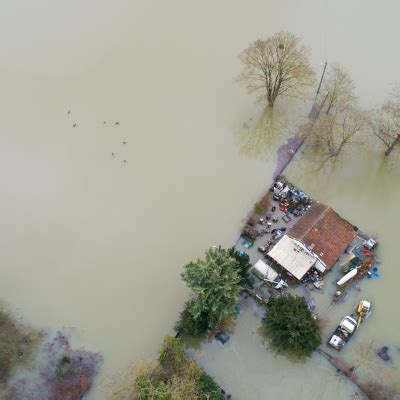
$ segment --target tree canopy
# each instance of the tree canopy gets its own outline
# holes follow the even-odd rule
[[[242,279],[240,269],[240,263],[235,259],[236,254],[230,250],[209,248],[206,252],[204,259],[199,259],[184,266],[184,271],[181,276],[194,293],[194,298],[190,301],[186,303],[185,308],[176,327],[177,330],[181,330],[183,334],[194,336],[198,336],[207,331],[215,329],[225,318],[232,316],[233,312],[233,308],[237,301],[241,290],[241,283]]]
[[[235,259],[237,263],[236,266],[240,279],[240,283],[245,286],[252,286],[253,280],[250,274],[251,263],[250,262],[250,258],[248,254],[242,251],[238,251],[233,247],[228,249],[228,253],[231,257]]]
[[[302,45],[300,38],[289,32],[281,31],[266,39],[259,39],[249,45],[239,56],[243,66],[243,70],[237,79],[240,82],[247,88],[250,93],[257,93],[260,99],[266,99],[269,106],[273,107],[275,100],[279,96],[299,97],[306,88],[314,85],[315,81],[315,74],[311,67],[309,59],[309,49]]]
[[[207,374],[191,358],[186,355],[185,350],[181,342],[177,339],[170,336],[166,336],[161,347],[158,359],[157,361],[144,361],[140,362],[124,376],[119,380],[113,384],[109,398],[119,400],[129,400],[133,399],[142,400],[178,400],[189,399],[198,400],[202,399],[217,400],[222,399],[221,390],[212,377]]]
[[[321,344],[321,329],[317,321],[313,318],[304,298],[291,295],[270,299],[267,306],[266,314],[262,322],[262,333],[267,338],[272,349],[278,353],[282,353],[297,358],[305,358],[311,356],[312,352]]]

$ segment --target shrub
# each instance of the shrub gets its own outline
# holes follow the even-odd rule
[[[203,372],[197,382],[197,386],[199,393],[209,400],[219,400],[221,397],[221,390],[217,383],[215,382],[213,378],[204,372]]]
[[[260,203],[256,203],[254,206],[254,212],[258,215],[262,215],[264,213],[264,209]]]
[[[263,196],[254,206],[254,212],[259,215],[262,215],[266,213],[267,212],[271,202],[271,193],[269,192],[263,195]]]
[[[169,389],[168,385],[161,381],[154,381],[148,376],[144,375],[140,375],[136,377],[134,384],[134,388],[135,394],[138,400],[172,400],[172,396]]]
[[[171,336],[166,336],[161,347],[159,358],[159,362],[162,368],[168,372],[168,375],[172,375],[174,374],[181,373],[184,368],[187,361],[187,357],[183,346],[181,342],[175,338]]]
[[[124,385],[118,385],[118,390],[112,395],[107,397],[122,400],[135,399],[142,400],[200,400],[204,399],[217,400],[221,399],[221,390],[212,378],[205,373],[203,369],[198,366],[195,361],[188,357],[181,342],[177,339],[170,336],[166,336],[161,347],[158,362],[144,362],[137,364],[130,374],[128,379],[124,378]]]

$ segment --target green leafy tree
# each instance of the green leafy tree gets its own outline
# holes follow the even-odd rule
[[[241,278],[239,274],[239,265],[235,258],[233,258],[228,250],[211,248],[206,251],[204,259],[199,259],[195,262],[191,262],[186,265],[182,274],[182,278],[193,291],[195,296],[190,306],[186,311],[194,321],[202,321],[198,326],[204,326],[204,331],[215,329],[226,317],[230,317],[233,313],[233,308],[237,301],[241,290]]]
[[[291,295],[269,299],[266,314],[262,322],[262,333],[268,340],[272,349],[278,353],[282,353],[295,358],[305,358],[311,356],[312,352],[321,344],[321,329],[317,321],[313,318],[304,298]]]
[[[252,266],[250,262],[250,258],[248,254],[242,251],[238,251],[233,247],[228,250],[229,255],[234,258],[237,262],[238,273],[240,277],[242,285],[251,286],[253,282],[253,280],[251,276],[249,271]]]
[[[208,312],[204,312],[199,315],[197,315],[195,319],[193,309],[195,306],[195,299],[192,299],[185,303],[183,311],[181,312],[180,317],[175,327],[175,330],[185,336],[199,337],[203,335],[208,329],[208,323],[209,319],[208,316]]]

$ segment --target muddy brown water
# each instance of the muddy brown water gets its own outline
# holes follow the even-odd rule
[[[231,80],[240,70],[236,55],[253,39],[285,28],[301,35],[313,51],[312,62],[318,71],[323,60],[343,62],[354,75],[358,93],[367,105],[382,99],[391,83],[398,78],[399,58],[393,41],[400,31],[396,21],[400,5],[393,0],[382,3],[310,1],[192,2],[84,1],[56,2],[41,0],[33,3],[4,1],[0,18],[1,74],[1,132],[0,136],[1,212],[1,297],[17,312],[34,325],[55,329],[61,326],[73,329],[76,344],[87,344],[103,353],[105,361],[97,383],[89,398],[104,398],[100,384],[136,359],[154,355],[164,334],[170,332],[188,293],[178,276],[184,263],[202,254],[206,247],[213,244],[229,245],[236,240],[244,215],[269,183],[274,162],[272,153],[258,148],[267,145],[257,134],[250,138],[244,150],[237,133],[260,114],[252,99]],[[382,245],[382,278],[366,284],[365,292],[376,303],[374,315],[362,335],[395,348],[399,323],[396,316],[398,206],[400,198],[398,175],[390,174],[376,161],[370,162],[354,154],[343,169],[330,175],[317,177],[299,161],[288,171],[291,179],[369,232],[377,233]],[[352,391],[321,361],[306,375],[303,368],[261,353],[256,337],[246,330],[255,323],[251,311],[239,322],[237,339],[243,348],[249,347],[247,367],[240,369],[240,381],[230,358],[217,360],[204,358],[202,362],[237,398],[262,399],[266,393],[281,394],[282,376],[297,389],[295,395],[286,386],[287,398],[338,398],[338,392],[346,396]],[[248,334],[257,347],[248,346]],[[322,394],[320,384],[329,381]]]

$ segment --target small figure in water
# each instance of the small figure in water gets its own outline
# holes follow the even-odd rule
[[[111,153],[114,158],[115,154],[115,153],[113,152]]]
[[[124,159],[123,162],[126,163],[128,162]]]
[[[103,121],[103,124],[107,124],[107,122],[105,121]]]
[[[125,144],[128,142],[124,141],[121,143],[125,145]]]
[[[118,120],[116,123],[115,121],[115,125],[119,125],[119,124]]]
[[[77,125],[77,123],[74,123],[72,127],[74,127],[74,129]]]
[[[71,110],[68,110],[67,114],[69,115],[71,112]]]

